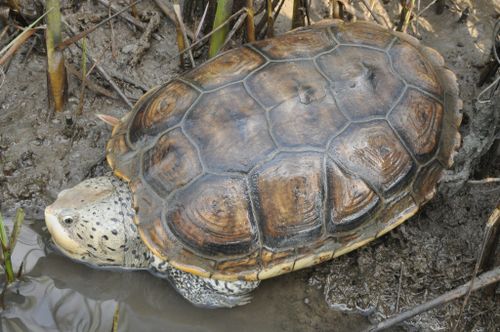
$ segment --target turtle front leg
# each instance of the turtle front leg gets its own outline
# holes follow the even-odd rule
[[[160,277],[167,279],[178,292],[195,306],[207,308],[230,308],[247,304],[251,301],[252,297],[250,293],[259,285],[260,281],[224,281],[201,277],[174,268],[166,263],[162,263],[154,269],[153,273]]]

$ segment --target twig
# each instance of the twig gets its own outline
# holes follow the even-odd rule
[[[34,29],[27,29],[26,33],[24,33],[20,34],[17,38],[16,37],[13,44],[8,44],[11,45],[10,47],[0,59],[0,66],[2,66],[19,48],[33,35],[36,30]]]
[[[498,224],[500,220],[500,203],[490,216],[490,217],[487,223],[483,240],[478,257],[470,283],[466,293],[456,321],[452,330],[457,330],[469,299],[478,273],[481,268],[486,268],[491,267],[493,263],[492,258],[494,254],[498,240]]]
[[[411,16],[411,14],[413,10],[415,0],[403,0],[403,7],[401,13],[400,21],[397,28],[397,31],[404,32],[406,32]]]
[[[85,36],[82,40],[82,49],[81,70],[82,70],[81,77],[81,88],[78,108],[77,115],[81,115],[83,112],[83,106],[85,91],[87,72],[87,57],[86,59],[87,47],[86,39]]]
[[[41,20],[54,9],[52,8],[51,8],[48,10],[38,18],[32,23],[26,27],[20,35],[19,35],[1,50],[0,51],[0,56],[1,56],[8,51],[11,46],[15,44],[17,39],[22,38],[23,34],[29,33],[32,28]]]
[[[224,27],[224,25],[225,25],[240,15],[245,11],[246,11],[246,8],[242,8],[229,17],[225,22],[216,28],[211,31],[211,32],[199,39],[190,46],[177,54],[169,58],[168,61],[169,61],[181,55],[190,49],[191,49],[197,46],[202,43],[206,40],[214,33],[218,31]]]
[[[1,89],[5,81],[5,74],[3,69],[1,65],[0,68],[0,89]]]
[[[109,20],[110,33],[111,45],[111,51],[113,59],[116,59],[117,56],[115,38],[115,34],[113,22],[112,20]],[[108,17],[112,16],[111,6],[112,5],[108,6]]]
[[[142,90],[144,92],[149,91],[150,89],[151,88],[139,82],[135,81],[131,78],[128,76],[116,71],[112,69],[107,70],[111,76],[119,80],[132,85],[137,88]]]
[[[469,180],[468,179],[467,184],[474,184],[472,185],[480,184],[478,185],[489,183],[498,183],[500,182],[500,178],[493,178],[489,177],[491,178],[487,178],[479,180]]]
[[[205,7],[205,9],[200,21],[196,30],[194,37],[194,41],[197,40],[202,28],[207,15],[209,6],[209,2],[207,2],[207,4]]]
[[[126,12],[123,12],[118,16],[122,19],[131,24],[141,31],[141,32],[145,30],[146,26],[143,23]],[[113,4],[106,0],[98,0],[99,3],[108,8],[110,8],[113,13],[120,11],[120,9],[116,8]],[[153,36],[157,41],[162,40],[162,39],[158,34],[154,33]]]
[[[461,297],[465,295],[469,288],[470,282],[469,282],[452,290],[432,300],[417,306],[400,314],[391,317],[379,323],[373,327],[368,329],[369,332],[383,331],[388,328],[404,321],[412,317],[427,311]],[[490,271],[482,274],[475,281],[471,291],[475,291],[484,287],[491,285],[500,281],[500,266]]]
[[[109,81],[108,82],[111,86],[118,94],[127,105],[131,108],[133,108],[133,105],[109,75],[99,64],[96,64],[96,68],[105,80]],[[65,25],[67,29],[67,33],[72,36],[76,34],[75,33],[72,27],[63,20],[63,22]],[[90,54],[90,52],[87,52],[87,58],[91,64],[97,63],[96,62]],[[76,42],[75,45],[81,50],[83,49],[82,48],[79,42]]]
[[[2,30],[0,33],[0,43],[5,36],[6,36],[8,31],[10,27],[9,25],[6,25]]]
[[[266,31],[263,32],[263,28],[266,27],[268,19],[267,14],[263,15],[262,15],[260,19],[255,28],[256,33],[257,37],[258,40],[261,36],[262,38],[264,34],[268,32]],[[258,11],[254,13],[254,17],[259,15],[265,8],[267,11],[267,5],[268,7],[267,1],[263,1],[261,6]],[[283,4],[285,0],[272,0],[272,7],[275,8],[279,3]],[[275,14],[273,17],[273,21],[275,21],[277,17]]]
[[[175,13],[172,13],[172,10],[161,0],[154,0],[155,3],[164,14],[167,18],[169,18],[175,25],[176,21]],[[190,29],[186,27],[186,33],[188,37],[192,40],[195,40],[195,35]]]
[[[490,84],[479,93],[477,99],[478,103],[489,103],[491,102],[491,98],[496,90],[500,84],[500,76],[499,76]],[[492,93],[488,99],[482,99],[482,97],[488,90],[492,89]]]
[[[247,12],[245,12],[241,14],[241,15],[235,23],[232,29],[228,34],[222,46],[221,47],[222,50],[230,40],[237,30],[240,28],[244,21],[247,16]]]
[[[411,23],[412,27],[414,31],[414,35],[417,36],[419,36],[419,24],[418,17],[416,16]],[[416,8],[417,13],[420,12],[420,0],[415,0],[417,1]]]
[[[282,0],[277,6],[273,16],[273,21],[276,21],[283,6],[285,2],[285,0]]]
[[[395,313],[397,313],[399,312],[399,308],[400,298],[402,286],[402,282],[404,270],[404,266],[402,262],[401,261],[400,273],[398,287],[397,299],[396,300]]]
[[[86,87],[93,91],[94,92],[100,94],[109,98],[116,99],[117,97],[112,92],[101,86],[95,83],[91,80],[89,79],[89,75],[86,75]],[[81,80],[82,80],[82,72],[78,70],[75,66],[69,63],[66,63],[66,68],[69,74],[70,74]],[[90,74],[91,73],[93,68],[95,68],[95,62],[93,66],[89,69],[88,74]]]
[[[439,0],[434,0],[431,2],[416,14],[417,19],[419,17],[426,11],[434,4]]]
[[[72,44],[91,33],[105,24],[115,17],[118,16],[129,9],[132,6],[142,1],[143,0],[138,0],[127,6],[121,10],[111,16],[108,16],[108,17],[97,24],[93,26],[86,30],[76,34],[69,38],[61,42],[57,47],[60,51]]]
[[[361,0],[363,4],[366,8],[377,23],[381,25],[385,25],[388,29],[392,29],[393,28],[392,25],[387,22],[384,16],[382,16],[383,21],[380,19],[378,14],[375,14],[375,13],[367,2],[366,0]]]
[[[497,204],[496,208],[490,216],[486,225],[485,240],[483,254],[480,260],[479,265],[480,265],[479,269],[482,271],[488,270],[492,268],[495,260],[495,253],[499,239],[500,233],[500,204]],[[493,288],[490,293],[494,293]]]
[[[187,37],[186,28],[183,22],[183,20],[181,11],[179,3],[176,0],[173,5],[175,15],[179,25],[179,27],[183,37],[185,46],[189,48],[190,45]],[[195,66],[194,58],[191,49],[188,50],[189,60],[190,58],[192,68],[196,67]]]
[[[273,4],[272,0],[266,0],[267,2],[267,8],[266,12],[267,18],[267,22],[266,35],[268,38],[273,37],[274,31],[274,23],[273,8]],[[294,2],[294,7],[295,5],[295,1],[297,0],[293,0]]]

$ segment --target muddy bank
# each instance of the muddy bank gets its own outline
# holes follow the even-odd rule
[[[73,317],[84,329],[107,330],[117,301],[123,305],[124,328],[167,327],[188,331],[224,330],[225,326],[232,330],[251,331],[255,327],[270,331],[361,331],[369,322],[359,315],[347,315],[336,310],[340,308],[363,310],[376,320],[434,297],[468,280],[476,258],[484,224],[500,194],[498,184],[465,184],[469,178],[500,177],[499,159],[493,155],[485,165],[483,156],[492,144],[499,116],[497,100],[482,104],[475,100],[482,88],[476,86],[482,66],[488,61],[493,24],[500,10],[497,1],[454,1],[441,16],[430,10],[422,15],[418,28],[409,30],[443,55],[447,64],[457,75],[464,104],[463,143],[454,168],[448,173],[437,197],[416,216],[399,228],[363,249],[317,267],[265,282],[256,293],[254,303],[231,311],[205,311],[192,308],[161,280],[144,273],[117,273],[92,270],[46,250],[42,218],[44,208],[60,190],[72,186],[85,178],[109,171],[104,161],[104,146],[110,134],[109,128],[94,117],[97,112],[122,117],[129,109],[121,100],[105,97],[88,90],[85,94],[83,115],[76,116],[80,91],[79,81],[70,75],[70,101],[65,113],[53,115],[48,111],[45,84],[45,60],[43,54],[35,52],[26,57],[25,48],[12,61],[0,91],[0,210],[9,216],[17,207],[24,207],[35,226],[26,229],[29,246],[40,255],[30,253],[25,277],[16,289],[12,289],[6,299],[9,309],[2,313],[2,324],[6,330],[43,324],[48,330],[69,327],[67,317]],[[166,81],[182,72],[173,56],[177,51],[174,25],[163,19],[150,48],[136,66],[129,65],[141,34],[116,18],[114,22],[116,57],[111,56],[109,27],[104,27],[88,37],[88,50],[113,77],[131,100],[139,98],[148,88]],[[498,296],[494,303],[478,294],[471,301],[463,320],[467,331],[492,331],[500,325]],[[407,329],[428,330],[447,330],[457,317],[459,306],[455,303],[415,318]],[[68,3],[63,13],[71,26],[83,29],[108,16],[105,8],[86,2],[77,10]],[[315,1],[311,18],[319,20],[329,12],[324,3]],[[383,7],[393,22],[398,15],[398,8],[391,2]],[[73,64],[78,64],[81,56],[77,48],[71,48],[66,54]],[[278,23],[278,31],[285,31],[290,18],[283,16]],[[84,305],[89,309],[76,318],[73,308]],[[367,19],[372,19],[361,4],[356,9]],[[103,80],[93,73],[91,79],[109,89]],[[140,11],[155,10],[155,6],[144,4],[139,6]],[[470,14],[462,24],[458,22],[468,6]]]

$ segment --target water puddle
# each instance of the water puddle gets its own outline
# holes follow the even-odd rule
[[[202,331],[239,331],[360,331],[367,327],[367,322],[362,316],[342,314],[329,308],[325,302],[321,291],[307,285],[307,279],[313,273],[310,269],[265,281],[256,291],[252,303],[244,307],[212,310],[196,308],[187,302],[171,288],[167,281],[159,279],[146,272],[121,272],[96,270],[74,262],[46,248],[47,235],[42,228],[43,221],[35,221],[24,225],[13,256],[15,271],[24,260],[23,275],[21,281],[9,288],[5,298],[6,309],[0,313],[2,331],[110,331],[116,306],[119,302],[119,331],[177,331],[181,332]]]

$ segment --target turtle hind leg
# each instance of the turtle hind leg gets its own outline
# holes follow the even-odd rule
[[[259,285],[260,281],[225,281],[205,278],[181,271],[170,266],[168,266],[162,273],[182,296],[196,306],[207,308],[230,308],[247,304],[251,301],[252,297],[250,293]]]

